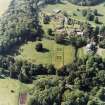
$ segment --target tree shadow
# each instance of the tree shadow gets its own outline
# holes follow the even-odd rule
[[[61,1],[60,0],[59,4],[67,4],[65,2]]]
[[[66,39],[64,39],[61,43],[57,43],[65,46],[70,45],[70,41]]]
[[[97,24],[102,25],[103,23],[102,22],[98,22]]]
[[[50,52],[49,51],[49,49],[45,48],[43,48],[41,52],[44,53]]]
[[[97,16],[103,17],[104,15],[100,13],[98,13]]]
[[[52,5],[59,4],[64,4],[62,5],[67,4],[65,2],[61,1],[57,2],[49,3],[47,3]]]

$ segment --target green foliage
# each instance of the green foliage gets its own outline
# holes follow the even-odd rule
[[[87,95],[82,92],[78,90],[74,91],[70,91],[72,92],[68,91],[65,91],[63,98],[64,105],[86,105],[88,101],[88,95]]]
[[[88,13],[87,16],[87,20],[89,21],[93,21],[94,19],[94,15],[92,13]]]
[[[97,75],[98,76],[96,76],[100,83],[102,83],[104,86],[105,82],[105,70],[102,70],[98,72]]]
[[[93,14],[97,16],[98,14],[98,10],[96,9],[93,11],[95,13]]]
[[[47,31],[48,35],[52,35],[52,31],[53,32],[51,28],[50,27]]]
[[[99,105],[97,101],[98,100],[93,100],[89,101],[87,105]]]
[[[105,40],[99,42],[99,46],[100,48],[104,48],[105,50]]]
[[[100,32],[103,36],[105,33],[105,25],[102,25],[100,29]]]
[[[19,44],[23,42],[25,41],[23,40],[30,40],[35,38],[36,36],[37,31],[40,37],[41,32],[39,23],[38,22],[38,14],[37,1],[35,0],[28,0],[30,1],[22,0],[22,1],[20,0],[16,1],[18,0],[13,0],[9,6],[8,10],[3,16],[0,21],[0,37],[1,35],[0,42],[0,51],[1,53],[4,52],[8,51],[11,47],[12,48],[15,44]]]
[[[38,103],[37,105],[55,105],[56,102],[57,104],[58,105],[59,105],[60,97],[60,96],[62,93],[63,86],[59,86],[62,84],[61,78],[54,76],[56,77],[51,76],[53,77],[46,77],[42,76],[44,77],[40,77],[37,79],[38,80],[34,82],[34,87],[32,91],[34,92],[32,94],[34,101],[33,103],[35,103],[33,104]],[[33,105],[32,103],[31,105]]]
[[[99,18],[97,17],[95,17],[95,20],[94,20],[97,25],[99,22]]]
[[[50,20],[50,17],[48,16],[44,16],[43,19],[43,23],[45,24],[49,24]]]
[[[55,74],[56,74],[56,70],[54,66],[53,65],[49,65],[48,70],[48,74],[52,74],[50,75]]]
[[[97,98],[98,96],[100,100],[105,101],[105,88],[104,87],[100,88],[100,89],[97,94]]]
[[[67,0],[73,3],[74,4],[85,6],[86,5],[95,5],[103,1],[104,0]]]
[[[88,11],[85,9],[82,10],[82,15],[85,16],[86,16]]]
[[[84,37],[80,37],[74,36],[76,37],[72,37],[69,39],[71,44],[76,47],[79,48],[85,46],[87,42],[85,38]]]

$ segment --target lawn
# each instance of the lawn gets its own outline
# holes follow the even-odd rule
[[[20,55],[16,56],[16,59],[21,59],[26,60],[32,63],[38,64],[42,64],[46,65],[53,64],[56,66],[54,67],[58,67],[62,65],[63,64],[68,64],[72,63],[75,57],[75,51],[74,47],[73,47],[69,45],[64,46],[66,45],[64,45],[56,44],[55,41],[51,40],[44,39],[41,41],[31,42],[27,42],[27,44],[22,45],[20,49]],[[35,49],[36,44],[39,43],[39,42],[43,44],[43,45],[46,50],[47,51],[41,52],[37,52]]]
[[[64,11],[65,11],[74,18],[84,22],[88,20],[87,19],[81,15],[81,13],[76,10],[78,9],[82,10],[83,9],[89,9],[89,8],[93,10],[96,9],[98,10],[99,14],[103,15],[98,17],[100,18],[99,19],[101,23],[102,21],[105,25],[105,8],[104,3],[94,6],[79,6],[72,4],[68,2],[66,4],[60,3],[61,4],[50,5],[50,4],[45,8],[41,11],[45,11],[51,13],[52,13],[53,9],[56,9],[54,8],[59,9],[60,9]],[[93,22],[89,22],[94,26],[98,25]],[[77,16],[73,15],[74,12]]]
[[[105,58],[105,49],[99,48],[98,47],[97,54],[100,55],[104,60]]]
[[[85,47],[80,48],[78,50],[77,57],[82,59],[85,58],[86,58],[87,54]]]

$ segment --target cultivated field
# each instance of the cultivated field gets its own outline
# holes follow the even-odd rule
[[[70,46],[67,45],[67,46],[54,43],[56,42],[54,41],[43,39],[40,43],[42,43],[45,49],[45,51],[41,52],[37,52],[35,49],[36,44],[39,43],[40,42],[38,41],[34,42],[28,42],[28,43],[23,45],[22,47],[21,45],[20,51],[20,55],[16,56],[17,59],[21,59],[28,60],[30,62],[38,64],[53,64],[57,67],[62,65],[63,63],[66,64],[72,63],[75,57],[75,50],[72,46],[68,45]]]

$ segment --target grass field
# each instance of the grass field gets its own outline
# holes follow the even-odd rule
[[[44,40],[40,41],[41,44],[42,42],[45,49],[46,47],[46,51],[44,52],[38,52],[35,50],[35,46],[38,42],[39,44],[39,41],[33,42],[28,42],[28,43],[23,45],[22,47],[21,45],[20,51],[20,55],[16,56],[16,59],[20,59],[27,60],[30,62],[38,64],[46,64],[44,65],[49,64],[54,64],[56,67],[64,62],[64,64],[67,64],[72,63],[73,59],[74,61],[75,55],[75,50],[72,46],[68,46],[67,44],[67,46],[54,43],[56,42],[54,41],[43,39]],[[56,59],[57,56],[61,56],[61,59]],[[57,49],[61,49],[61,51],[57,51]]]
[[[31,89],[33,85],[31,84],[25,84],[21,83],[17,80],[12,79],[8,78],[4,79],[0,79],[0,105],[19,105],[19,100],[18,102],[19,98],[19,93],[23,92],[27,92]]]
[[[6,79],[0,79],[0,105],[18,105],[18,99],[20,86],[19,81],[15,80],[13,80],[8,78]],[[11,91],[12,89],[14,92],[13,94]]]
[[[103,15],[98,17],[100,18],[99,19],[101,23],[102,21],[105,25],[105,8],[104,3],[94,6],[78,6],[67,2],[66,4],[60,3],[62,4],[49,5],[45,8],[42,10],[50,13],[54,10],[53,9],[57,8],[55,9],[59,9],[65,11],[74,18],[80,20],[81,21],[85,21],[83,22],[87,21],[87,19],[81,15],[81,13],[76,10],[78,9],[82,10],[80,9],[89,9],[89,8],[93,10],[96,9],[98,10],[99,14]],[[91,24],[96,25],[94,22],[90,22]],[[73,14],[74,13],[78,16],[74,16]]]

